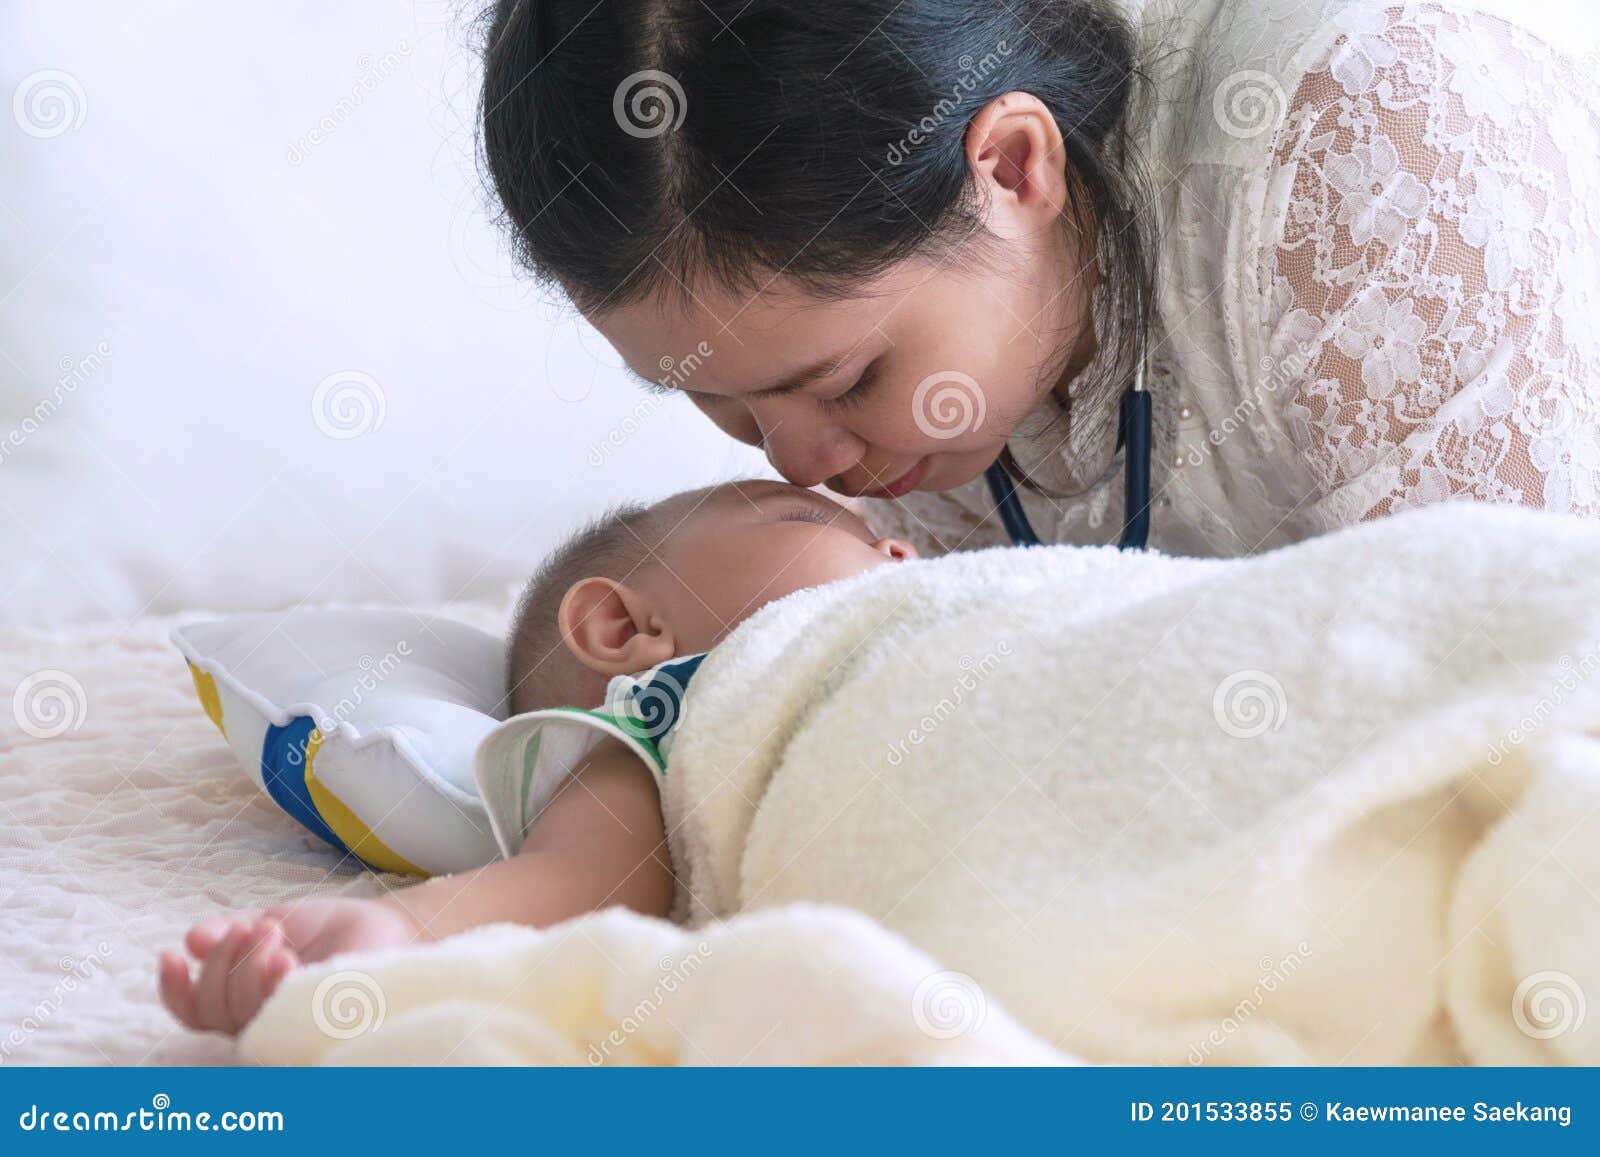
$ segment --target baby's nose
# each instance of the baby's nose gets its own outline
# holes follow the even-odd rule
[[[910,543],[901,539],[885,537],[878,540],[873,544],[873,548],[893,561],[908,561],[917,559],[919,555],[914,546]]]

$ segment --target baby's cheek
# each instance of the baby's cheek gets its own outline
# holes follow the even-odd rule
[[[773,556],[783,564],[774,567],[772,589],[782,588],[781,594],[769,594],[771,598],[851,577],[886,561],[881,555],[852,535],[836,529],[817,528],[816,532],[808,534],[802,531],[786,551],[779,551]]]

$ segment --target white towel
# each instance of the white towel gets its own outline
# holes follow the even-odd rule
[[[704,918],[804,900],[856,907],[977,982],[1024,1025],[1065,1052],[1099,1061],[1293,1063],[1600,1061],[1600,1014],[1584,1019],[1587,997],[1600,997],[1600,525],[1466,503],[1419,511],[1242,561],[1177,560],[1105,549],[1000,550],[887,569],[785,599],[750,621],[709,657],[691,689],[667,778],[666,809],[685,915]]]
[[[892,567],[781,601],[749,620],[707,659],[687,695],[664,797],[685,917],[730,917],[687,930],[610,911],[542,932],[494,927],[425,948],[330,961],[288,979],[241,1042],[245,1061],[285,1063],[1033,1063],[1074,1059],[1177,1063],[1599,1062],[1600,883],[1600,526],[1512,509],[1449,506],[1397,517],[1253,559],[1203,562],[1100,550],[997,551]]]

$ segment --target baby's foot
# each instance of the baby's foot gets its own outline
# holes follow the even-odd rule
[[[255,912],[243,912],[214,917],[196,924],[185,936],[185,948],[200,964],[198,975],[192,979],[188,962],[180,951],[162,952],[159,965],[159,986],[163,1002],[177,1019],[191,1028],[235,1034],[241,1031],[285,977],[301,964],[317,962],[343,952],[407,945],[425,935],[416,920],[400,905],[383,900],[310,899]]]

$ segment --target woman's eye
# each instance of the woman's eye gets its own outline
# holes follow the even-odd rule
[[[868,366],[851,386],[841,393],[825,400],[825,404],[845,408],[861,404],[869,398],[871,390],[878,379],[880,371],[878,360]]]

